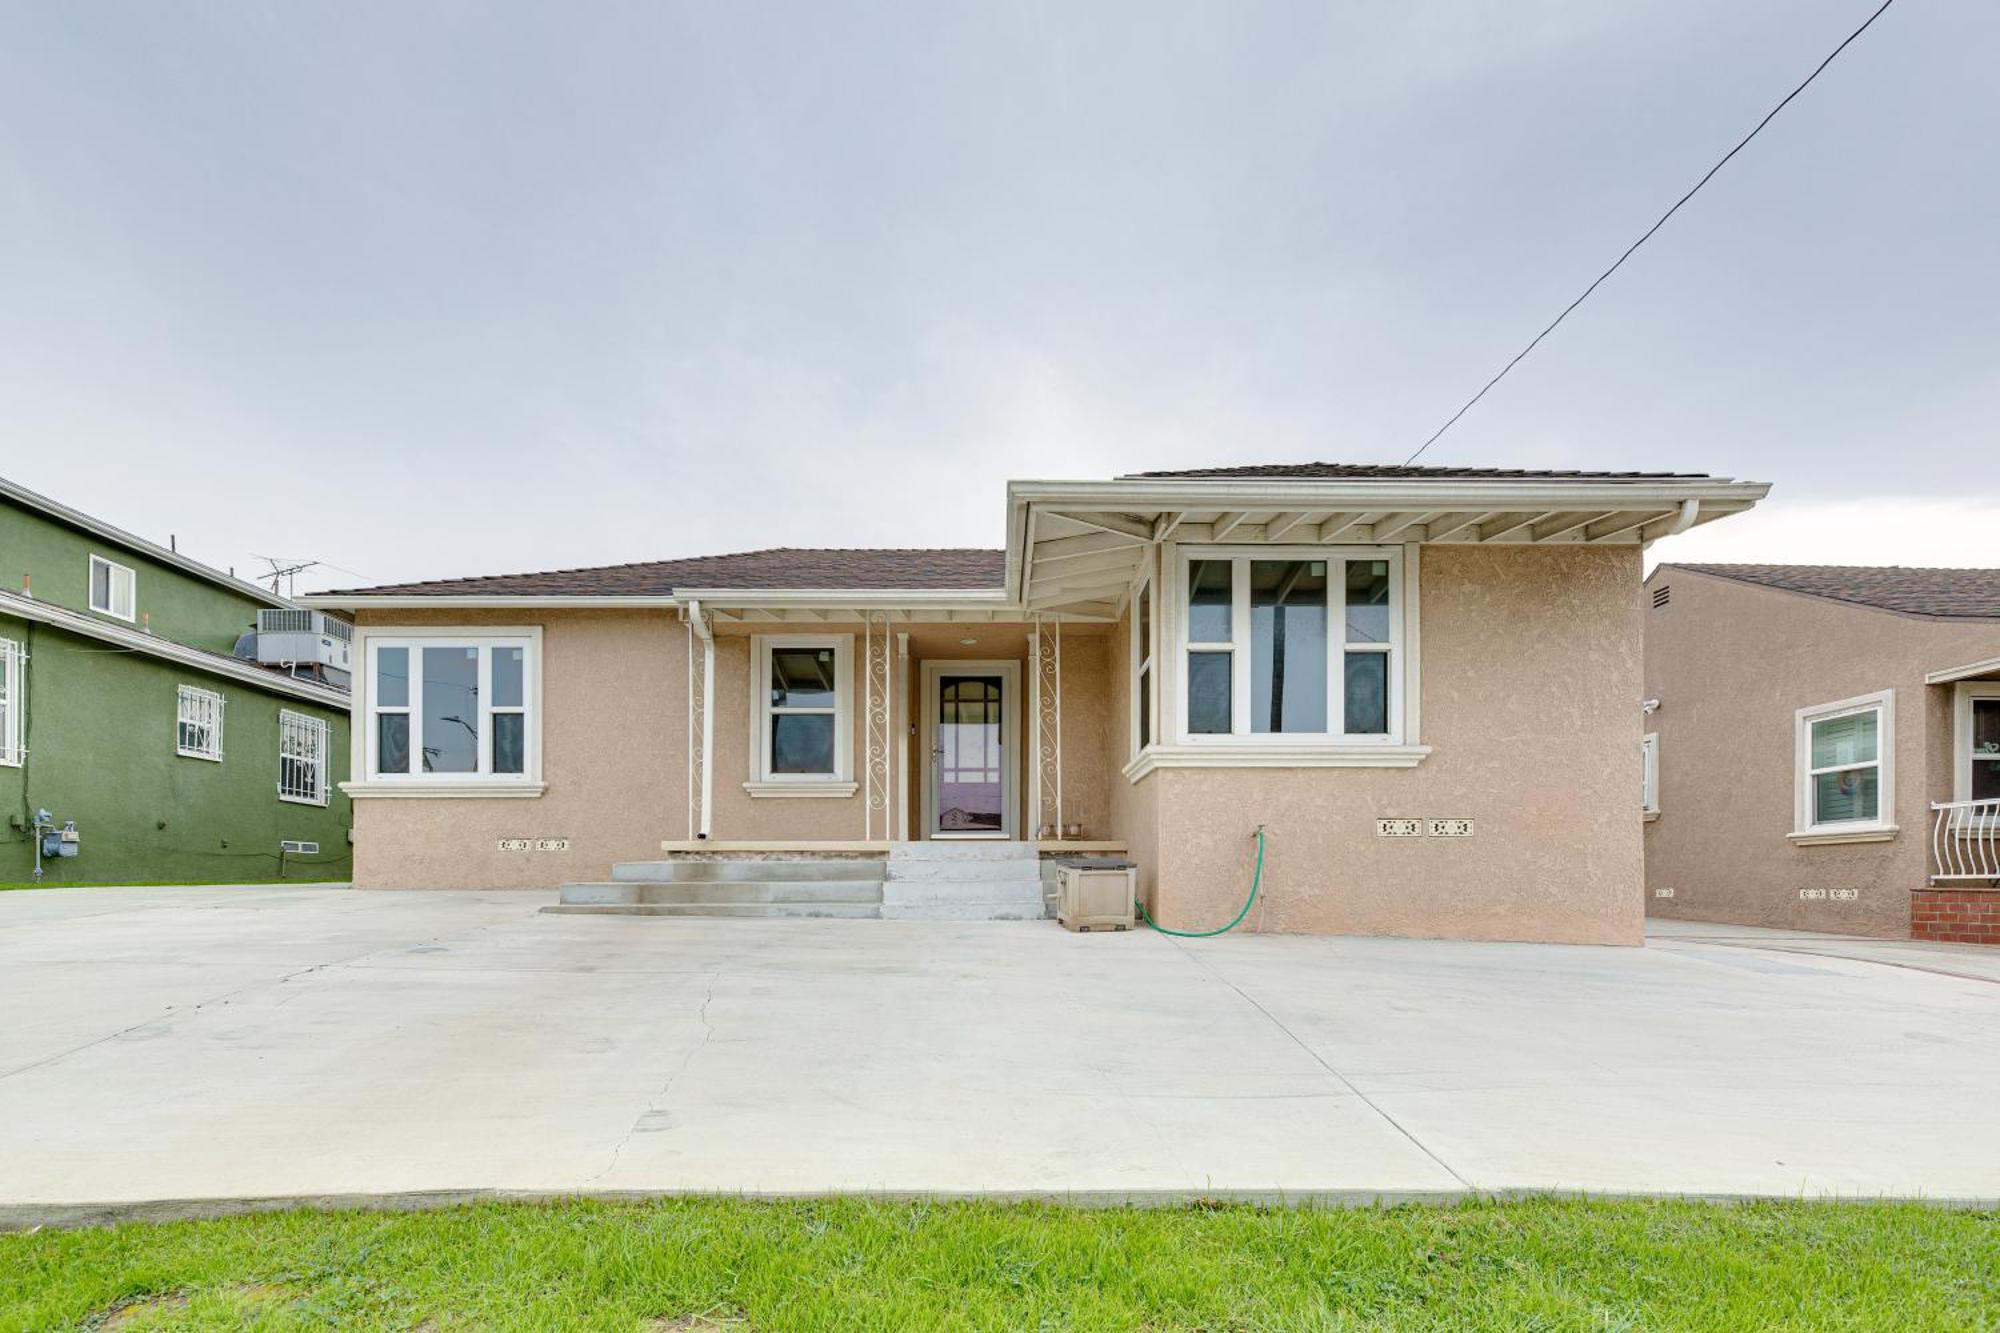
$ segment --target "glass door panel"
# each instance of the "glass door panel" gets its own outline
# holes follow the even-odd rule
[[[937,678],[936,736],[932,739],[935,774],[935,834],[1006,834],[1006,769],[1003,748],[1003,679],[997,676],[940,674]]]

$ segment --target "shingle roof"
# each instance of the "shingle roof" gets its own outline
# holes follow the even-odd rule
[[[335,590],[319,596],[669,596],[678,589],[948,590],[996,589],[1004,585],[1005,551],[984,549],[832,549],[774,548],[750,552],[532,573],[448,579]]]
[[[1744,564],[1673,564],[1664,569],[1683,569],[1726,579],[1900,613],[1952,619],[2000,619],[2000,569]]]
[[[1612,481],[1713,480],[1708,474],[1660,472],[1601,472],[1566,470],[1539,470],[1311,462],[1287,464],[1268,464],[1181,470],[1138,472],[1119,479],[1217,479],[1437,480]]]

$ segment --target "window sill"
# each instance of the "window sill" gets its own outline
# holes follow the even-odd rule
[[[1322,768],[1415,768],[1432,752],[1428,745],[1272,745],[1255,743],[1239,745],[1212,744],[1151,747],[1123,768],[1125,779],[1134,783],[1159,768],[1258,768],[1281,769]]]
[[[1656,822],[1660,817],[1660,812],[1656,810],[1642,811],[1643,822],[1648,823]]]
[[[798,782],[754,781],[742,783],[743,789],[753,798],[840,798],[853,797],[859,786],[854,781],[825,780]]]
[[[176,753],[178,757],[202,760],[209,762],[221,763],[224,757],[220,754],[209,754],[177,749]]]
[[[1875,843],[1891,841],[1898,835],[1899,829],[1895,826],[1872,826],[1847,830],[1798,831],[1786,835],[1788,840],[1796,846],[1813,846]]]
[[[339,789],[351,798],[530,798],[543,796],[546,784],[529,781],[407,781],[399,782],[374,780],[338,784]]]
[[[330,802],[324,799],[318,799],[280,794],[277,798],[283,803],[302,805],[317,808],[326,808]]]

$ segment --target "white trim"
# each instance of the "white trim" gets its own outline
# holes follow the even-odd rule
[[[1158,691],[1160,675],[1158,647],[1161,616],[1156,578],[1150,568],[1144,568],[1128,594],[1128,758],[1135,758],[1151,745],[1159,743]],[[1142,741],[1142,722],[1146,739]]]
[[[1266,768],[1270,769],[1359,768],[1405,769],[1418,767],[1432,752],[1431,746],[1334,744],[1317,746],[1245,745],[1227,747],[1156,745],[1120,770],[1128,781],[1135,782],[1157,769],[1178,768]]]
[[[87,578],[86,601],[91,611],[130,623],[137,622],[136,587],[136,569],[91,553]],[[100,566],[107,571],[107,604],[100,606],[96,600],[96,575]],[[123,590],[127,604],[125,611],[118,610],[120,586],[119,575],[123,575]]]
[[[1894,839],[1899,831],[1895,825],[1875,827],[1862,827],[1852,831],[1795,832],[1786,835],[1787,840],[1798,846],[1819,846],[1886,842]]]
[[[526,796],[542,794],[543,732],[542,631],[540,626],[357,626],[351,736],[351,772],[359,776],[340,788],[351,796],[459,796],[483,794]],[[476,648],[480,699],[476,736],[476,771],[469,773],[381,773],[377,771],[378,713],[384,710],[374,702],[378,655],[383,648],[408,648],[409,686],[405,704],[386,706],[388,712],[408,715],[410,762],[418,765],[422,751],[422,648],[458,645]],[[511,712],[523,716],[523,773],[491,773],[492,715]],[[523,653],[522,705],[495,707],[489,697],[493,649],[518,647]]]
[[[183,683],[177,686],[175,735],[176,755],[220,763],[224,758],[225,697],[218,691]],[[187,739],[191,727],[198,742],[191,745]]]
[[[351,703],[348,691],[284,675],[255,665],[119,625],[94,615],[0,590],[0,613],[52,626],[85,637],[112,644],[196,670],[339,711],[347,711]]]
[[[324,807],[329,804],[330,785],[329,780],[331,729],[325,718],[281,708],[279,712],[279,777],[277,786],[279,799],[284,802]],[[303,764],[311,777],[311,794],[288,794],[285,783],[285,764],[289,760]],[[288,745],[296,749],[297,753],[288,752]]]
[[[921,663],[920,729],[916,740],[925,757],[919,835],[924,840],[951,841],[1008,840],[1019,837],[1022,686],[1019,661],[931,659]],[[1002,679],[1003,820],[999,833],[938,831],[936,802],[939,776],[935,744],[939,677],[944,674],[995,675]]]
[[[543,782],[494,781],[485,782],[431,781],[416,783],[405,781],[353,781],[337,784],[339,790],[353,799],[388,798],[458,799],[469,798],[531,798],[543,795],[547,787]]]
[[[1659,796],[1659,735],[1655,731],[1642,735],[1641,748],[1642,815],[1655,819],[1661,812]]]
[[[1925,678],[1925,684],[1937,684],[1954,683],[1974,677],[2000,674],[2000,656],[1971,663],[1958,667],[1928,673]]]
[[[1795,710],[1795,815],[1793,836],[1795,840],[1831,835],[1839,837],[1870,833],[1894,834],[1894,768],[1895,746],[1894,689]],[[1870,711],[1877,713],[1877,755],[1873,762],[1836,766],[1827,770],[1872,767],[1878,768],[1878,809],[1875,819],[1817,823],[1813,821],[1814,771],[1810,758],[1812,724]]]
[[[857,785],[853,778],[853,707],[854,635],[849,633],[754,635],[750,636],[752,659],[750,672],[752,745],[751,784],[788,785],[825,788],[829,784],[847,784],[850,795]],[[787,713],[831,714],[834,719],[833,772],[825,774],[788,774],[771,771],[771,655],[776,650],[828,650],[832,651],[835,700],[832,707],[788,708]]]
[[[2000,698],[2000,681],[1957,681],[1954,687],[1952,745],[1953,789],[1955,802],[1973,801],[1971,778],[1974,700]]]
[[[1345,748],[1406,746],[1409,699],[1415,677],[1409,664],[1408,547],[1399,545],[1263,546],[1177,545],[1167,581],[1176,610],[1172,657],[1176,665],[1171,726],[1172,745],[1205,746],[1246,752],[1262,747]],[[1331,726],[1344,723],[1346,654],[1350,651],[1377,652],[1389,659],[1385,674],[1387,731],[1383,733],[1276,733],[1253,731],[1250,562],[1285,560],[1319,561],[1327,565],[1326,715]],[[1187,729],[1188,656],[1196,652],[1226,652],[1231,654],[1231,732],[1194,734]],[[1192,641],[1186,637],[1186,606],[1191,563],[1200,559],[1230,563],[1232,590],[1230,642]],[[1345,563],[1386,561],[1390,590],[1388,640],[1381,645],[1346,639]]]
[[[859,788],[857,782],[826,779],[814,779],[806,781],[747,781],[741,784],[746,794],[758,798],[851,798]]]

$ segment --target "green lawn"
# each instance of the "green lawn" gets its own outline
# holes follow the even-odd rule
[[[673,1329],[718,1326],[772,1330],[917,1328],[1242,1329],[1955,1329],[2000,1327],[2000,1215],[1913,1206],[1540,1201],[1356,1210],[1212,1209],[1080,1210],[1034,1204],[675,1201],[483,1206],[428,1213],[282,1213],[223,1220],[0,1236],[0,1329]]]

